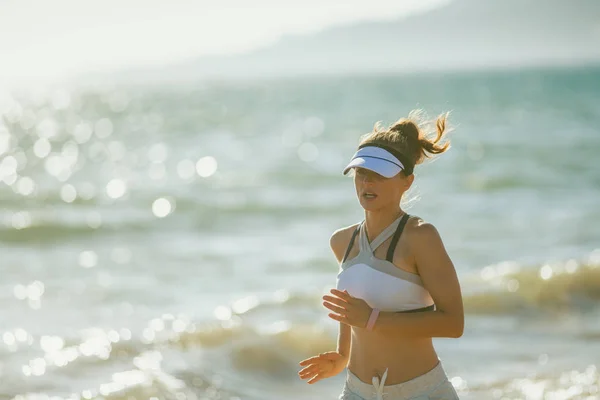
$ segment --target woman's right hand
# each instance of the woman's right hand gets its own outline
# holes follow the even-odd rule
[[[305,367],[298,373],[301,379],[309,379],[308,384],[312,384],[322,379],[332,377],[342,372],[347,365],[348,361],[348,357],[341,354],[335,351],[323,353],[316,356],[303,360],[298,364]]]

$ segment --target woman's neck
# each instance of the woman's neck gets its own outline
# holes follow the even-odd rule
[[[365,219],[366,229],[368,237],[369,242],[373,241],[377,236],[397,219],[405,213],[400,207],[390,210],[365,211]]]

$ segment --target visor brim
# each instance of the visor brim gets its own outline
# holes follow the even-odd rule
[[[343,174],[346,175],[350,170],[350,169],[358,167],[367,169],[387,178],[391,178],[398,174],[403,169],[391,162],[383,159],[367,157],[356,157],[347,165],[343,171]]]

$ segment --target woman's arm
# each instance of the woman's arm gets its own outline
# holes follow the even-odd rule
[[[463,305],[460,287],[454,266],[444,246],[441,238],[437,230],[432,224],[423,223],[412,228],[410,243],[410,247],[414,254],[416,264],[424,286],[430,294],[436,306],[436,311],[409,313],[381,312],[374,326],[375,331],[393,332],[401,336],[422,337],[448,337],[457,338],[463,335],[464,319]]]
[[[346,250],[348,246],[356,225],[355,225],[335,231],[330,238],[330,247],[338,262],[341,263]],[[337,346],[337,352],[349,360],[351,341],[351,326],[340,322],[339,325],[339,330]]]
[[[351,335],[351,326],[340,322],[339,325],[339,331],[338,338],[337,347],[336,351],[341,355],[348,360],[350,355]]]

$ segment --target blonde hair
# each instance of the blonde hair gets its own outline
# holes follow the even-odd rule
[[[361,135],[359,146],[370,144],[376,144],[388,146],[397,151],[408,159],[414,166],[423,162],[425,158],[430,158],[434,155],[443,153],[450,148],[450,143],[447,139],[444,143],[440,143],[443,136],[450,131],[446,128],[449,111],[440,115],[433,121],[427,121],[422,110],[414,110],[409,113],[408,117],[400,119],[386,129],[382,129],[380,121],[376,122],[372,131],[362,136]],[[433,122],[435,122],[435,130],[432,128]]]

